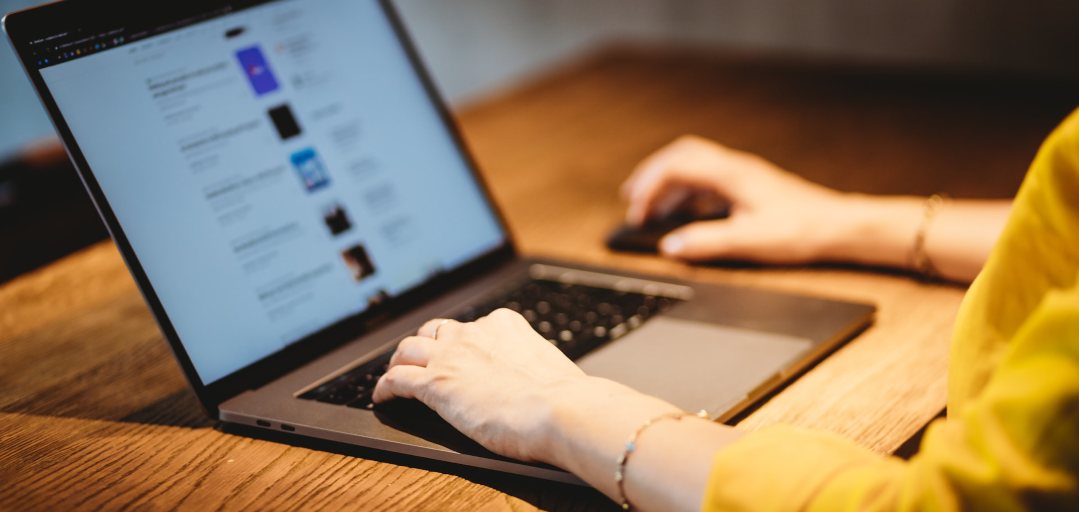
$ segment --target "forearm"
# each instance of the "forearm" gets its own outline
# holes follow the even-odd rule
[[[927,199],[918,197],[879,197],[851,194],[843,198],[835,221],[840,225],[834,238],[823,242],[822,257],[826,259],[913,270],[915,243],[920,231],[924,229],[924,253],[940,277],[960,282],[970,282],[978,275],[1001,232],[1010,211],[1010,201],[951,200],[944,202],[930,219],[926,219]]]
[[[926,237],[926,251],[936,271],[943,277],[964,282],[971,282],[980,273],[1003,230],[1011,211],[1012,201],[984,201],[963,200],[945,202],[934,220],[927,226]]]
[[[547,461],[569,470],[616,501],[621,499],[615,476],[618,458],[625,452],[627,442],[636,430],[648,421],[665,414],[680,411],[675,406],[604,379],[590,378],[555,406],[550,423]],[[625,493],[630,502],[639,510],[697,510],[701,502],[715,453],[739,436],[734,429],[699,418],[660,421],[643,431],[625,468]]]

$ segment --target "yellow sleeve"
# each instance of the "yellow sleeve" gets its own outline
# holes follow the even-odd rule
[[[836,436],[779,426],[751,434],[716,455],[703,510],[1018,510],[1022,509],[1079,510],[1079,288],[1064,292],[1050,292],[1015,335],[1006,354],[981,395],[969,403],[957,417],[937,421],[929,429],[919,454],[908,462],[878,456]]]

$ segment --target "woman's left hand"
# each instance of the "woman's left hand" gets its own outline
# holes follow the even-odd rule
[[[450,320],[433,320],[424,325],[415,336],[404,339],[392,357],[389,369],[375,387],[374,402],[381,403],[397,397],[418,399],[439,414],[456,428],[492,451],[515,459],[552,463],[548,440],[554,407],[589,384],[589,379],[580,368],[549,342],[538,334],[521,315],[507,309],[501,309],[475,322],[465,324]]]

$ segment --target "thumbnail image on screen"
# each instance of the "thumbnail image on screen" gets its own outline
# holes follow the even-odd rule
[[[113,36],[109,47],[42,67],[40,73],[142,268],[202,381],[210,383],[431,280],[434,269],[452,270],[503,245],[507,237],[380,3],[345,0],[292,0],[258,4],[187,25],[168,19],[167,31],[138,40]],[[100,33],[97,25],[79,33]]]

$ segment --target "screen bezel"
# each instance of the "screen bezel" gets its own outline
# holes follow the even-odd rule
[[[99,0],[68,0],[43,5],[9,14],[3,18],[3,25],[26,72],[45,107],[82,181],[191,386],[209,415],[218,419],[218,405],[244,391],[257,388],[327,353],[334,348],[355,339],[479,276],[514,260],[518,255],[502,211],[498,207],[455,120],[439,93],[391,0],[377,0],[443,125],[463,159],[503,234],[503,244],[382,304],[342,320],[209,384],[204,383],[198,374],[180,338],[82,152],[49,90],[38,68],[33,65],[28,47],[30,39],[58,31],[78,19],[78,26],[94,26],[121,19],[135,23],[158,22],[164,23],[187,19],[195,15],[221,10],[221,16],[277,0],[221,1],[200,0],[159,5],[154,2],[113,2],[109,5]]]

